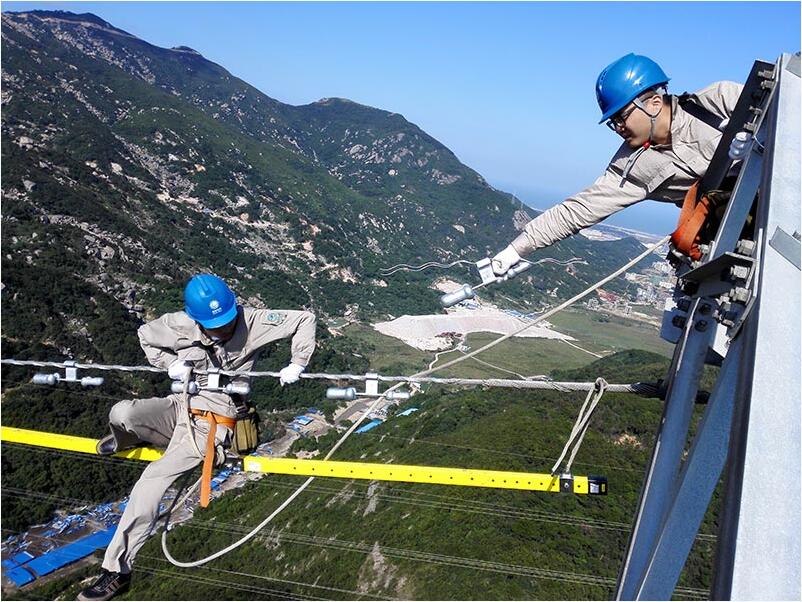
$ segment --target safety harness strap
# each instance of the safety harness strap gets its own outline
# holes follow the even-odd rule
[[[720,196],[704,190],[700,191],[700,184],[701,180],[697,180],[688,190],[685,197],[675,231],[671,234],[671,242],[675,249],[695,261],[701,260],[702,252],[699,245],[701,241],[701,233],[711,213],[715,211],[721,201],[727,201]],[[695,102],[690,94],[684,93],[678,97],[678,103],[687,113],[711,127],[721,131],[721,118]]]
[[[215,459],[215,437],[218,424],[225,426],[234,431],[236,422],[234,418],[221,415],[208,411],[195,409],[191,409],[190,413],[195,416],[205,420],[209,423],[209,429],[203,464],[201,482],[200,503],[201,507],[207,507],[210,501],[211,487],[211,477]]]
[[[703,122],[714,129],[721,131],[722,118],[699,104],[694,100],[691,94],[686,92],[677,97],[677,102],[684,111],[693,117]]]

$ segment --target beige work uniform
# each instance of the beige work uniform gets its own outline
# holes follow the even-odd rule
[[[205,449],[209,422],[191,417],[197,450],[190,440],[186,425],[187,420],[180,414],[186,411],[180,395],[171,395],[166,397],[120,401],[112,407],[109,417],[110,427],[119,449],[146,443],[166,448],[164,456],[147,466],[133,488],[115,534],[107,549],[102,567],[110,571],[130,573],[135,555],[151,533],[159,513],[159,504],[168,487],[180,476],[199,465],[204,458],[197,453]],[[315,348],[315,315],[305,311],[263,310],[239,307],[238,322],[232,338],[224,344],[215,343],[203,334],[198,325],[183,312],[169,313],[140,327],[138,334],[142,348],[151,364],[166,370],[175,359],[188,360],[197,371],[217,367],[224,370],[251,370],[262,348],[271,342],[291,337],[292,362],[305,367]],[[190,397],[190,407],[231,417],[236,416],[236,408],[228,394],[203,392]],[[215,440],[218,445],[230,446],[231,431],[226,427],[218,424]],[[196,375],[195,379],[202,385],[206,383],[206,375]],[[237,382],[249,380],[243,377]]]
[[[522,256],[534,250],[549,246],[583,229],[600,222],[611,215],[633,204],[648,199],[681,205],[687,191],[694,182],[704,176],[721,137],[722,132],[691,116],[680,107],[675,96],[671,96],[671,143],[664,145],[655,145],[638,154],[624,142],[608,165],[603,175],[587,188],[541,214],[529,222],[522,233],[512,242],[512,246]],[[692,100],[722,119],[721,128],[727,123],[741,93],[742,85],[732,82],[723,81],[712,84],[692,95]],[[630,170],[625,179],[623,174],[629,165]]]

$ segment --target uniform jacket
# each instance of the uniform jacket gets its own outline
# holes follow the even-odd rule
[[[531,220],[512,244],[520,255],[548,246],[600,221],[629,206],[646,199],[681,204],[687,191],[693,183],[704,175],[721,137],[721,129],[715,129],[688,114],[679,106],[676,96],[671,96],[671,143],[664,145],[654,145],[635,157],[634,152],[625,142],[615,154],[602,175],[588,188],[570,197]],[[691,100],[722,118],[722,129],[729,119],[741,93],[742,85],[733,82],[723,81],[714,83],[692,95]],[[623,175],[627,166],[632,160],[631,169],[625,179]]]
[[[306,311],[266,310],[238,306],[238,321],[232,338],[223,344],[216,343],[205,335],[195,321],[182,311],[166,314],[140,327],[138,331],[139,340],[149,362],[154,366],[166,369],[177,359],[189,361],[196,370],[214,369],[250,371],[263,347],[280,339],[292,338],[291,345],[292,362],[305,367],[315,348],[315,336],[316,320],[314,314]],[[229,395],[202,390],[198,395],[192,396],[190,402],[191,407],[227,416],[236,416],[236,409]],[[196,375],[195,379],[202,385],[206,384],[206,375]],[[248,382],[246,377],[238,377],[236,382]],[[228,382],[225,377],[221,377],[221,384]]]

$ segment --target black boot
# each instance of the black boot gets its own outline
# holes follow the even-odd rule
[[[97,454],[103,456],[107,456],[112,455],[118,451],[116,441],[113,435],[110,434],[105,436],[99,440],[96,446],[96,450]]]
[[[115,596],[125,591],[130,586],[130,574],[123,574],[115,572],[111,572],[103,569],[97,580],[91,585],[80,592],[77,599],[81,601],[103,601],[112,599]]]

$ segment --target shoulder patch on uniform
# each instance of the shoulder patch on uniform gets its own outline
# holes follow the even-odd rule
[[[272,325],[279,325],[286,319],[286,315],[284,312],[274,311],[268,311],[265,318],[265,323]]]

